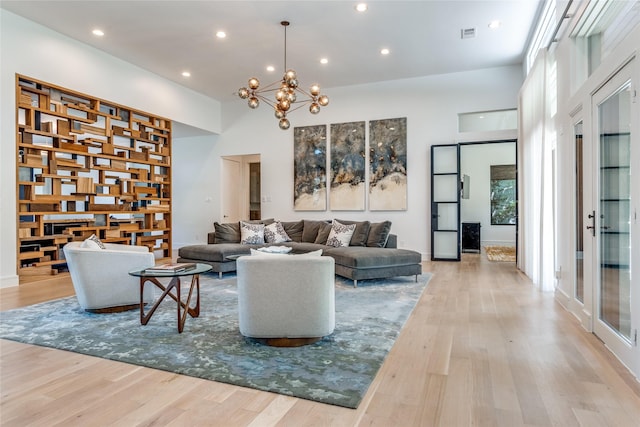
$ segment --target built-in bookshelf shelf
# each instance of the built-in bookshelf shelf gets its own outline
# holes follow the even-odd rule
[[[145,246],[159,258],[171,258],[171,120],[25,76],[16,75],[16,129],[18,249],[18,274],[23,275],[54,274],[66,264],[61,248],[68,242],[82,240],[95,233],[102,241]]]

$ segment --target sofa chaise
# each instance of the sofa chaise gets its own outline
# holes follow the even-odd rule
[[[282,222],[271,219],[257,222],[215,223],[214,230],[208,234],[208,244],[191,245],[180,248],[178,252],[178,262],[196,262],[210,264],[213,272],[218,272],[221,278],[223,273],[236,271],[236,261],[239,256],[250,254],[252,249],[274,246],[285,246],[291,248],[291,253],[306,253],[321,249],[324,255],[332,257],[335,261],[335,274],[353,280],[355,287],[358,280],[417,275],[422,273],[421,254],[412,250],[397,248],[397,236],[390,233],[391,221],[372,223],[368,221],[347,221],[339,220],[329,221],[307,220]],[[348,241],[336,244],[336,225],[344,225],[350,228],[352,233]],[[253,223],[257,231],[253,234],[245,228],[251,228]],[[273,230],[280,230],[275,235]]]

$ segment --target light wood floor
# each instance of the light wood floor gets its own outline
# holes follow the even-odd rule
[[[464,254],[461,263],[424,262],[424,270],[435,274],[359,408],[354,410],[183,376],[72,353],[0,340],[0,426],[148,426],[152,425],[191,426],[505,426],[640,426],[640,386],[594,335],[584,332],[575,319],[555,302],[553,296],[535,291],[529,280],[510,263],[487,262],[484,255]],[[19,288],[0,289],[1,310],[73,294],[68,277],[62,276],[46,282],[23,284]]]

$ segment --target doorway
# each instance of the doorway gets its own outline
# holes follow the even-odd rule
[[[487,252],[491,259],[515,261],[517,237],[517,170],[516,166],[517,148],[516,140],[502,140],[460,143],[460,168],[462,187],[461,193],[460,220],[462,224],[462,252]],[[470,238],[465,235],[465,229],[469,230]]]
[[[224,156],[221,159],[222,168],[221,177],[221,184],[222,202],[220,207],[221,211],[221,216],[224,222],[233,222],[260,219],[262,214],[261,207],[261,171],[260,154],[250,155]]]
[[[483,244],[488,244],[496,248],[497,260],[509,259],[512,252],[514,263],[517,244],[517,140],[488,141],[438,145],[431,146],[431,260],[461,261],[461,252],[471,251],[480,253]]]

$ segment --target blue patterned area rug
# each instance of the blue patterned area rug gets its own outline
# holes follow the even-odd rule
[[[166,298],[146,326],[140,325],[139,310],[110,314],[91,314],[80,309],[75,296],[0,313],[0,338],[55,348],[226,383],[258,389],[349,408],[357,408],[431,277],[429,273],[419,276],[416,284],[414,277],[359,281],[357,289],[346,279],[336,278],[336,328],[332,335],[310,345],[293,348],[268,347],[240,336],[238,325],[236,281],[234,275],[220,280],[209,274],[201,275],[201,312],[198,318],[188,317],[182,335],[177,332],[175,301]]]

